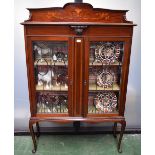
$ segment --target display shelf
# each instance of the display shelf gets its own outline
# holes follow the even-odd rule
[[[90,61],[89,66],[93,67],[91,66],[121,66],[123,64],[121,62],[117,61],[116,62],[108,64],[99,62],[95,62],[91,63]]]
[[[104,90],[115,91],[119,91],[120,90],[120,86],[116,83],[114,83],[112,87],[107,88],[101,87],[95,84],[89,84],[89,91],[97,91]]]
[[[59,61],[55,62],[52,60],[48,58],[49,59],[45,59],[47,60],[45,61],[40,62],[42,61],[37,61],[40,59],[36,60],[35,59],[34,65],[37,66],[43,66],[41,65],[45,66],[47,65],[56,66],[64,66],[68,65],[68,64],[67,60],[66,62],[57,62]]]
[[[49,114],[52,113],[50,114],[59,113],[68,113],[68,109],[64,106],[57,106],[57,107],[51,104],[51,107],[48,107],[46,104],[42,103],[37,103],[37,113],[41,114],[45,114],[45,113]]]
[[[42,85],[41,86],[37,85],[36,85],[36,90],[39,91],[45,90],[50,91],[68,91],[68,87],[63,85],[61,85],[55,86],[57,85],[49,87],[50,88],[46,88],[46,86]]]
[[[102,111],[97,110],[94,105],[88,105],[88,113],[93,114],[105,114],[118,113],[118,112],[119,111],[115,110],[112,112],[105,113]]]

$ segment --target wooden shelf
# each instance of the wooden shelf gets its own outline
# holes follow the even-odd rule
[[[68,87],[66,88],[67,87],[60,85],[62,86],[58,85],[60,86],[53,86],[48,89],[44,86],[42,85],[43,86],[36,85],[36,90],[39,91],[44,91],[42,90],[51,91],[68,91]]]
[[[91,63],[89,63],[89,66],[121,66],[122,64],[123,63],[117,61],[114,63],[110,64],[106,64],[98,62],[94,62],[93,64]]]
[[[37,59],[34,63],[35,67],[37,64],[37,66],[42,65],[40,66],[44,65],[42,66],[49,65],[53,66],[51,65],[55,66],[53,65],[58,66],[64,66],[68,65],[68,62],[63,63],[65,62],[54,62],[50,59],[49,58],[45,60],[47,60],[47,62],[45,62],[45,61],[41,63],[42,62],[39,62],[37,63],[38,60]]]
[[[94,91],[105,90],[118,91],[120,90],[120,88],[118,84],[116,83],[114,84],[112,85],[114,86],[107,88],[102,87],[95,85],[97,84],[89,84],[89,91]]]

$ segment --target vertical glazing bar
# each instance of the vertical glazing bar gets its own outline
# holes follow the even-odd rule
[[[95,85],[97,91],[97,67],[95,65]]]

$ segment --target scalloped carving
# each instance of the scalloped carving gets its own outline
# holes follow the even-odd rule
[[[85,3],[68,3],[62,8],[47,8],[31,9],[27,9],[30,11],[31,17],[31,18],[26,21],[41,22],[94,22],[113,23],[131,23],[131,22],[126,20],[126,14],[127,10],[111,10],[105,9],[93,8],[92,5]]]

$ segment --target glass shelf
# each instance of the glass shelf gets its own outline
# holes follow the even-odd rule
[[[47,104],[41,103],[37,103],[37,113],[43,113],[47,114],[54,113],[52,114],[57,113],[68,113],[68,108],[66,106],[62,106],[52,107],[47,106]]]
[[[104,114],[104,112],[102,111],[97,110],[95,106],[93,105],[89,105],[88,108],[88,113],[93,114]],[[107,112],[108,114],[119,113],[117,112],[119,111],[115,110],[112,112]]]
[[[68,65],[68,61],[65,61],[65,62],[62,61],[62,62],[59,62],[59,61],[54,61],[51,59],[50,58],[45,58],[46,59],[46,61],[43,61],[41,62],[41,61],[39,61],[40,59],[36,59],[34,63],[35,66],[42,66],[43,65],[44,66],[48,65],[48,66],[51,65],[51,66],[67,66]],[[39,61],[39,62],[38,61]]]
[[[109,64],[98,62],[89,63],[89,66],[121,66],[123,64],[121,62],[117,61],[113,62],[115,63]]]
[[[49,86],[49,88],[45,87],[47,86],[41,85],[43,86],[36,85],[36,90],[39,91],[47,90],[48,92],[48,90],[51,91],[68,91],[68,86],[66,85],[67,86],[63,85],[53,86]]]
[[[120,89],[119,85],[116,83],[115,83],[111,86],[113,87],[109,87],[107,88],[101,87],[95,84],[89,84],[89,91],[97,91],[106,90],[115,91],[119,91]]]

